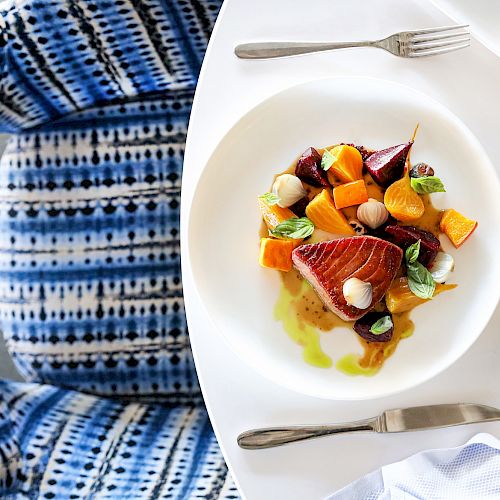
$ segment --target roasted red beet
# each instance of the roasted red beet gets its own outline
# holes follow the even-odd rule
[[[365,340],[369,342],[387,342],[392,339],[393,333],[394,328],[392,327],[384,333],[378,334],[373,334],[370,330],[373,324],[384,316],[388,316],[392,318],[391,314],[388,312],[370,312],[365,315],[356,321],[353,328],[356,333]]]
[[[385,232],[390,235],[390,238],[392,242],[404,250],[417,241],[421,239],[418,261],[428,268],[433,262],[440,248],[440,243],[437,237],[427,231],[411,226],[406,226],[390,225],[385,228]]]
[[[293,213],[299,217],[305,217],[306,215],[305,211],[307,206],[309,203],[309,199],[306,197],[304,197],[289,207],[288,207]]]
[[[306,150],[298,160],[295,170],[295,175],[303,181],[315,187],[330,187],[327,177],[327,173],[321,167],[321,156],[316,149],[311,147]]]
[[[376,183],[383,187],[387,187],[403,175],[406,159],[413,143],[412,141],[408,143],[395,146],[375,152],[368,157],[364,163],[367,169]]]
[[[387,233],[385,232],[385,228],[390,225],[398,223],[397,222],[397,220],[393,218],[393,217],[389,215],[389,217],[387,221],[376,229],[372,229],[369,227],[367,227],[367,234],[386,240],[389,240]]]

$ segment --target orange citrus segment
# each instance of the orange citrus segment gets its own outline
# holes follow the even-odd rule
[[[273,229],[279,224],[296,216],[290,209],[286,208],[279,207],[277,204],[273,205],[269,205],[263,198],[259,197],[258,200],[259,208],[262,214],[264,220],[269,229]]]
[[[281,240],[269,238],[262,238],[260,246],[259,264],[264,267],[285,271],[290,271],[292,268],[292,250],[296,247],[296,243],[292,240]]]
[[[391,215],[398,220],[404,222],[409,222],[420,218],[424,213],[425,209],[423,201],[417,193],[411,187],[409,177],[407,173],[405,176],[388,187],[384,195],[384,204]]]
[[[354,147],[346,145],[339,145],[328,150],[336,159],[330,168],[329,171],[334,173],[338,178],[344,182],[351,182],[362,178],[363,161],[360,152]]]
[[[447,209],[443,215],[440,224],[440,228],[449,238],[455,247],[461,246],[477,227],[477,222],[462,215],[454,209]]]
[[[310,202],[306,208],[306,216],[312,221],[316,228],[335,234],[341,234],[356,235],[353,229],[348,223],[342,212],[336,209],[334,202],[328,191],[324,189]]]
[[[333,196],[335,205],[338,210],[349,206],[358,205],[368,201],[368,193],[363,179],[340,185],[333,189]]]

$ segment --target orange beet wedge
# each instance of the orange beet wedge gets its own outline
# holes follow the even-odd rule
[[[328,171],[331,172],[344,182],[351,182],[362,178],[363,159],[359,151],[354,147],[347,145],[338,145],[328,150],[336,159]]]
[[[410,310],[419,305],[429,301],[430,299],[422,299],[415,295],[409,288],[407,277],[402,277],[393,281],[385,296],[385,299],[388,310],[393,314],[405,312]],[[458,285],[452,284],[444,284],[436,283],[436,285],[433,297],[445,291],[454,289]]]
[[[384,195],[384,204],[391,215],[396,219],[403,222],[410,222],[419,219],[424,214],[425,208],[423,201],[417,193],[411,188],[409,175],[405,173],[405,176],[388,187]]]
[[[355,235],[354,229],[350,226],[342,212],[336,209],[334,202],[329,193],[328,190],[324,189],[312,200],[306,208],[306,216],[312,221],[316,228],[332,233],[336,234]]]
[[[292,252],[297,245],[296,241],[290,240],[281,240],[269,238],[262,238],[260,246],[259,264],[264,267],[285,271],[290,271],[292,267]]]
[[[454,209],[447,209],[443,215],[440,224],[440,229],[446,234],[456,248],[461,246],[477,227],[477,222],[462,215]]]
[[[259,197],[258,200],[259,208],[265,222],[269,229],[273,229],[279,224],[291,218],[295,218],[296,216],[290,209],[286,208],[279,207],[277,204],[273,205],[268,204],[263,198]]]
[[[340,185],[333,189],[333,197],[336,208],[339,209],[355,205],[359,205],[368,201],[368,193],[363,179]]]

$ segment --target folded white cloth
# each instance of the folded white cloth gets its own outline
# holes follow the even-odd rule
[[[489,434],[481,433],[474,437],[464,445],[455,448],[431,450],[418,453],[402,461],[387,465],[363,477],[329,497],[328,500],[465,500],[500,499],[500,441]]]

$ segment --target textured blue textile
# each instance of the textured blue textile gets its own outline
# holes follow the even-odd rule
[[[206,46],[221,0],[32,0],[28,1],[4,0],[0,3],[0,130],[13,131],[42,124],[73,112],[118,99],[122,100],[147,93],[176,89],[194,89]]]
[[[1,3],[4,26],[3,68],[3,126],[38,125],[13,136],[0,162],[0,326],[17,367],[27,380],[59,385],[98,394],[167,401],[171,404],[200,402],[200,396],[188,341],[180,275],[179,226],[180,184],[185,138],[196,78],[220,0],[45,0],[11,1]]]
[[[221,0],[5,0],[0,3],[0,130],[14,132],[0,161],[0,326],[15,364],[27,380],[52,386],[0,381],[0,499],[48,498],[65,499],[173,498],[238,498],[204,409],[191,355],[184,311],[180,270],[179,231],[180,184],[186,131],[198,71]]]
[[[63,122],[13,136],[0,162],[0,232],[3,243],[0,248],[0,323],[10,351],[20,371],[28,380],[61,385],[95,393],[150,399],[167,399],[171,404],[195,401],[200,396],[189,345],[182,295],[180,268],[179,227],[180,184],[184,143],[192,91],[176,90],[158,96],[77,113]]]
[[[0,390],[0,498],[5,498],[7,494],[14,486],[18,479],[18,475],[20,471],[20,453],[19,444],[14,433],[11,421],[10,412],[8,407],[4,399],[4,395]]]
[[[2,467],[0,462],[0,498],[31,499],[117,499],[121,498],[182,499],[235,499],[239,496],[231,481],[204,408],[188,407],[169,408],[159,405],[148,405],[125,403],[41,385],[0,382],[0,388],[12,418],[13,434],[18,441],[22,452],[18,471],[9,487],[2,490]]]

